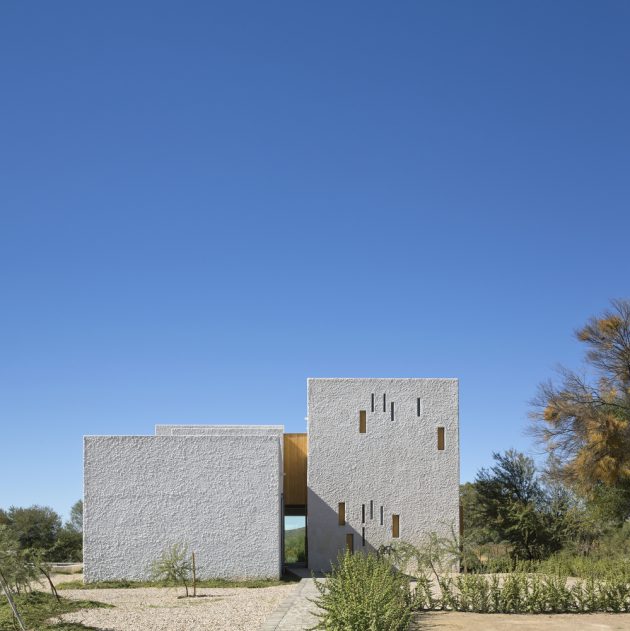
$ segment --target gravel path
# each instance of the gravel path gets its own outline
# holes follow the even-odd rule
[[[61,594],[66,598],[94,600],[112,605],[116,608],[83,610],[62,616],[63,620],[81,623],[107,631],[256,631],[276,607],[292,590],[296,589],[297,583],[279,586],[260,588],[198,588],[198,598],[177,598],[183,594],[183,589],[165,588],[110,589],[86,590],[64,590]]]

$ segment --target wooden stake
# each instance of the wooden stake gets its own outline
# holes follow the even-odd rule
[[[193,597],[197,597],[196,588],[196,569],[195,554],[196,553],[192,552],[192,567],[193,589]]]

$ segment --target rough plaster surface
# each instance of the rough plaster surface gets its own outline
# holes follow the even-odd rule
[[[280,425],[269,426],[257,425],[216,425],[211,424],[207,425],[155,425],[155,435],[213,435],[217,434],[232,435],[245,435],[249,434],[260,435],[272,435],[281,436],[284,432],[284,426]]]
[[[308,379],[308,422],[309,444],[308,473],[308,567],[317,571],[328,571],[338,552],[345,549],[345,534],[353,532],[355,550],[371,550],[392,542],[392,514],[400,514],[400,540],[419,544],[431,530],[448,536],[453,526],[457,532],[459,516],[459,470],[458,381],[454,379]],[[445,451],[437,450],[437,429],[440,425],[445,428]],[[346,502],[346,526],[338,525],[338,502]],[[365,434],[359,433],[359,410],[366,410],[367,430]],[[421,399],[422,416],[417,415],[417,398]],[[366,521],[362,524],[362,504],[366,505]],[[375,394],[375,412],[371,411],[371,394]],[[384,523],[380,524],[380,506],[384,509]],[[362,546],[362,528],[365,528],[366,546]],[[391,420],[391,402],[394,402],[394,421]],[[386,394],[386,410],[383,412],[383,394]],[[370,516],[370,501],[373,501],[373,517]]]
[[[151,564],[173,543],[183,543],[196,553],[199,577],[235,578],[278,577],[281,569],[281,441],[274,435],[221,435],[198,436],[89,436],[84,438],[84,575],[86,582],[113,579],[148,579]]]

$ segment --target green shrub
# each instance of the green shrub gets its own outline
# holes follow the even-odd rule
[[[419,577],[413,601],[414,610],[429,610],[434,609],[486,613],[579,613],[608,612],[613,613],[630,612],[630,585],[624,573],[611,574],[605,578],[594,578],[578,579],[571,585],[566,575],[554,574],[545,575],[516,571],[503,576],[493,575],[464,574],[453,579],[445,577],[439,579],[439,595],[431,595],[431,581],[425,576]]]
[[[406,631],[412,615],[412,603],[408,578],[394,569],[389,561],[371,554],[341,554],[325,582],[314,581],[320,596],[314,601],[322,611],[318,616],[321,621],[312,629],[322,629],[328,631]]]

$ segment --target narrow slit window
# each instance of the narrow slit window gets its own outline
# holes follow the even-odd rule
[[[394,421],[394,402],[391,402],[391,421]]]
[[[372,521],[373,517],[373,500],[370,500],[370,518]]]
[[[365,527],[363,527],[362,530],[362,545],[364,548],[365,544]]]
[[[440,450],[444,450],[445,448],[445,432],[444,427],[438,427],[437,430],[437,449]]]
[[[345,514],[345,502],[340,502],[338,505],[338,524],[341,526],[345,525],[346,521]]]
[[[384,509],[382,505],[380,508],[380,525],[382,526],[384,523]]]
[[[346,533],[346,550],[350,552],[351,553],[353,553],[354,549],[354,542],[353,540],[354,538],[352,533],[348,533],[347,535]]]
[[[421,398],[417,398],[417,416],[420,417],[422,412],[422,405]]]
[[[374,412],[375,410],[375,396],[373,393],[371,396],[371,412]]]
[[[362,523],[365,523],[366,519],[365,518],[366,514],[365,507],[366,509],[365,504],[362,504]]]
[[[386,412],[386,394],[383,394],[383,412]]]
[[[359,415],[359,433],[366,433],[366,411],[362,410],[360,410]]]
[[[395,538],[399,538],[400,534],[400,522],[399,515],[393,513],[392,518],[392,537]]]

